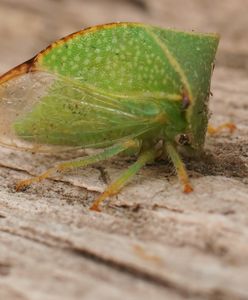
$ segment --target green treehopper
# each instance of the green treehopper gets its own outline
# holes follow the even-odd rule
[[[137,156],[137,161],[131,166],[97,198],[92,208],[99,211],[99,204],[105,199],[117,193],[123,186],[141,167],[166,153],[172,161],[186,193],[193,191],[178,150],[183,147],[185,152],[200,153],[203,147],[208,123],[208,102],[210,91],[210,82],[219,38],[217,34],[206,34],[165,29],[138,23],[116,23],[92,27],[75,33],[53,43],[30,60],[16,67],[0,77],[0,141],[2,145],[24,149],[31,149],[36,145],[65,146],[87,148],[101,148],[102,152],[75,160],[60,163],[39,176],[22,181],[16,185],[19,190],[34,182],[38,182],[54,173],[95,163],[111,157],[127,150]]]

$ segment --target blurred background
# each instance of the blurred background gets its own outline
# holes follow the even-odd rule
[[[0,168],[0,300],[43,299],[63,300],[74,299],[113,299],[228,300],[248,300],[248,113],[248,0],[29,0],[0,0],[0,74],[29,59],[52,42],[71,33],[92,25],[118,21],[128,21],[143,22],[159,26],[206,32],[219,32],[221,39],[211,90],[214,95],[210,102],[211,124],[215,126],[231,121],[237,125],[237,130],[232,136],[227,132],[207,139],[206,152],[201,160],[189,160],[187,164],[196,192],[187,197],[180,192],[178,181],[172,176],[173,170],[163,163],[145,168],[122,193],[103,213],[96,215],[88,210],[94,194],[89,191],[102,191],[105,180],[116,177],[130,162],[113,160],[74,174],[65,174],[62,180],[56,182],[49,180],[22,193],[14,193],[14,183],[30,174],[34,174],[58,162],[60,156],[47,157],[27,152],[10,151],[1,147],[0,164],[8,168]]]
[[[103,23],[119,21],[136,21],[167,27],[208,32],[219,32],[222,37],[217,59],[218,65],[242,69],[248,71],[248,54],[247,50],[248,30],[248,20],[247,16],[248,6],[248,0],[228,0],[222,1],[200,0],[89,0],[0,0],[0,38],[1,42],[0,53],[0,73],[5,72],[10,68],[30,58],[53,41],[59,38],[85,27]]]

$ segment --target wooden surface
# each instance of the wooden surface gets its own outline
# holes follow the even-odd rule
[[[107,299],[170,299],[174,300],[189,299],[248,299],[248,106],[247,1],[218,1],[218,5],[211,1],[186,1],[141,1],[56,1],[0,0],[0,28],[1,48],[0,71],[4,71],[30,57],[53,40],[87,25],[118,20],[130,20],[143,21],[164,26],[220,32],[222,36],[212,87],[211,109],[212,113],[211,123],[216,125],[229,121],[234,121],[238,128],[234,134],[223,133],[215,137],[208,137],[204,156],[199,160],[186,160],[195,191],[192,195],[183,195],[172,168],[166,161],[145,167],[128,186],[100,213],[89,212],[89,207],[97,193],[104,189],[106,178],[114,179],[131,161],[125,158],[116,159],[46,181],[20,193],[14,193],[13,184],[18,180],[37,173],[59,160],[68,158],[68,154],[52,155],[35,155],[0,148],[0,299],[16,300],[45,299]],[[76,152],[70,155],[77,156]]]

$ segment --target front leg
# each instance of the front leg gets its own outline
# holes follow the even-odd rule
[[[173,163],[177,173],[179,179],[183,186],[183,189],[184,193],[189,193],[193,191],[193,187],[192,187],[188,176],[187,171],[183,162],[177,150],[173,144],[169,143],[165,143],[165,149]]]

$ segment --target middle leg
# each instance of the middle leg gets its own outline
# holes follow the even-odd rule
[[[107,198],[117,194],[128,181],[143,167],[146,163],[154,161],[154,160],[156,156],[156,151],[153,149],[149,150],[147,150],[142,152],[138,158],[138,160],[125,171],[120,177],[107,187],[105,191],[96,199],[91,207],[91,210],[100,211],[100,204]]]

